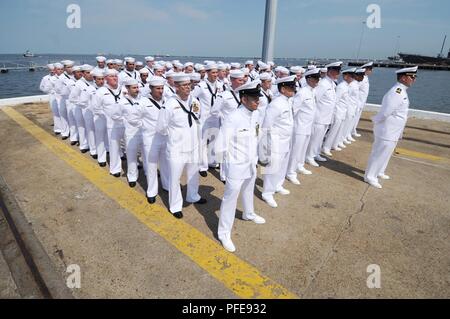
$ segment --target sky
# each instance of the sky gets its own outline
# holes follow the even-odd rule
[[[266,0],[125,0],[0,0],[0,9],[2,15],[0,22],[0,53],[22,53],[28,49],[36,53],[95,54],[165,54],[182,56],[257,57],[261,55]],[[278,58],[356,58],[361,38],[363,38],[359,58],[382,59],[394,54],[397,44],[401,52],[438,55],[445,34],[449,36],[444,52],[447,53],[450,46],[450,1],[432,0],[278,0],[278,6],[274,56]],[[366,11],[368,4],[377,4],[381,10],[381,29],[370,29],[362,23],[371,15]],[[81,29],[69,29],[66,24],[69,15],[66,11],[69,4],[78,4],[81,10]]]

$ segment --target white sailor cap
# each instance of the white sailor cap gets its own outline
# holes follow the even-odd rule
[[[261,84],[259,80],[255,80],[241,86],[236,89],[240,94],[241,95],[246,95],[255,96],[259,97],[262,96],[260,88],[260,84]]]
[[[97,56],[96,59],[97,62],[105,62],[106,61],[106,57],[102,56]]]
[[[339,69],[340,71],[341,66],[342,68],[343,62],[339,61],[340,62],[334,62],[329,64],[325,66],[328,69]]]
[[[145,67],[140,70],[139,71],[140,74],[148,74],[151,72]]]
[[[316,68],[309,70],[304,74],[305,78],[314,77],[315,77],[319,78],[320,76],[320,70],[319,68]]]
[[[342,74],[346,74],[349,73],[351,74],[356,73],[357,68],[349,68],[351,69],[347,69],[343,71],[342,70]]]
[[[165,73],[165,77],[168,78],[173,78],[173,76],[177,73],[175,72],[171,69],[169,70]]]
[[[116,76],[118,75],[118,71],[114,69],[109,69],[105,71],[104,74],[106,76]]]
[[[136,66],[143,66],[144,65],[143,62],[139,61],[137,61],[136,64]]]
[[[254,62],[251,60],[247,60],[245,63],[245,65],[254,65]]]
[[[93,70],[93,66],[92,66],[88,64],[85,64],[81,66],[81,71],[87,72],[91,72]]]
[[[169,62],[167,62],[166,64],[165,62],[165,67],[168,69],[172,69],[173,68],[173,64]]]
[[[201,77],[200,73],[198,73],[194,72],[190,74],[190,77],[191,81],[200,81],[201,79]]]
[[[317,68],[315,65],[308,65],[307,68],[309,70],[313,70]]]
[[[124,82],[125,86],[139,85],[137,84],[139,84],[138,80],[130,77],[129,77],[125,79]]]
[[[74,72],[82,71],[82,70],[81,66],[74,66],[72,69],[73,73]]]
[[[320,68],[320,72],[323,73],[327,73],[328,69],[327,67],[323,67],[325,68]]]
[[[268,61],[267,64],[272,67],[276,64],[272,61]]]
[[[215,69],[216,70],[218,69],[218,65],[217,64],[213,62],[214,63],[209,63],[205,65],[205,69],[206,71],[210,71]]]
[[[230,71],[230,78],[232,78],[243,79],[244,77],[244,72],[242,72],[242,71],[238,69],[235,69]]]
[[[155,64],[153,67],[153,69],[158,71],[166,69],[165,68],[165,66],[160,64]]]
[[[97,78],[103,78],[104,76],[104,72],[98,69],[94,69],[90,72],[91,74],[91,75]]]
[[[355,72],[355,74],[365,74],[366,70],[365,68],[359,68],[361,69],[357,69]]]
[[[203,62],[206,66],[206,64],[215,63],[215,61],[209,60],[204,60]]]
[[[259,61],[258,64],[260,70],[267,70],[271,67],[269,65],[263,62]]]
[[[250,71],[248,68],[245,67],[240,70],[245,74],[243,75],[249,75]]]
[[[262,81],[270,80],[271,82],[272,78],[272,74],[271,74],[267,72],[263,72],[265,73],[261,73],[259,76],[259,79]]]
[[[135,58],[131,57],[125,57],[124,60],[126,63],[134,63],[136,62]]]
[[[225,65],[227,70],[229,70],[231,68],[230,64],[226,63]]]
[[[124,64],[122,63],[124,62],[120,59],[114,59],[114,63],[120,65]]]
[[[55,68],[53,64],[47,64],[48,69],[52,70],[56,69]]]
[[[276,84],[283,84],[289,86],[295,85],[295,83],[297,80],[297,79],[296,75],[291,75],[293,76],[290,76],[279,78],[276,80]]]
[[[146,56],[148,57],[145,57],[145,61],[148,62],[153,62],[155,60],[154,57],[150,56]]]
[[[396,71],[396,74],[416,74],[418,71],[418,66],[416,66],[414,67],[404,68]]]
[[[62,63],[54,63],[53,65],[55,69],[62,69],[64,67]]]
[[[370,62],[365,64],[360,68],[372,68],[374,63],[375,62]]]
[[[226,70],[227,68],[226,64],[221,63],[217,64],[217,66],[218,70]]]
[[[74,66],[75,62],[70,60],[64,60],[60,62],[62,63],[64,67],[70,67]]]
[[[289,74],[289,70],[286,68],[282,66],[278,66],[275,68],[275,72],[279,72],[285,74]]]
[[[187,62],[184,64],[184,68],[188,67],[192,67],[195,65],[191,62]]]
[[[304,69],[302,67],[298,66],[294,66],[290,68],[290,72],[293,73],[297,74],[300,73],[304,73]]]
[[[181,60],[173,60],[171,61],[173,65],[174,63],[174,65],[181,62],[179,61]]]
[[[157,76],[152,76],[148,82],[150,86],[164,86],[166,82],[166,81],[163,77]]]
[[[232,67],[238,69],[241,67],[240,63],[238,63],[234,62],[229,65]]]
[[[190,75],[183,72],[178,72],[180,73],[174,73],[172,77],[173,77],[174,82],[190,82],[191,80]]]
[[[185,66],[181,63],[177,62],[172,64],[174,65],[174,66],[179,69],[183,69],[184,67]]]
[[[198,64],[195,64],[194,68],[197,72],[205,70],[205,68],[203,64],[202,64],[196,63]]]
[[[108,59],[107,61],[106,59],[106,64],[114,64],[115,62],[116,61],[112,59]]]

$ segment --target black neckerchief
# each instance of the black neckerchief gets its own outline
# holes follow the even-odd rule
[[[272,99],[270,96],[271,95],[269,95],[264,92],[264,90],[261,90],[261,91],[265,96],[268,100],[269,104],[271,103]]]
[[[176,93],[175,92],[169,84],[168,87],[171,91],[172,93]]]
[[[230,91],[239,107],[240,104],[241,106],[241,101],[237,98],[233,90],[230,90]]]
[[[113,93],[113,92],[109,87],[108,89],[113,96],[114,96],[116,104],[120,98],[120,94],[122,93],[120,89],[120,91],[117,95]]]
[[[183,104],[177,99],[176,99],[179,104],[185,113],[186,112],[188,115],[188,122],[190,127],[192,127],[192,118],[193,116],[194,120],[198,121],[198,119],[194,113],[193,113],[191,109],[189,110],[187,110]]]
[[[137,102],[135,103],[131,101],[131,100],[126,97],[125,98],[132,106],[135,105],[139,105],[139,103]]]
[[[131,77],[135,79],[136,79],[136,74],[134,71],[134,75],[132,75],[129,73],[127,73],[129,72],[125,70],[123,71]]]
[[[84,80],[82,81],[87,85],[88,88],[90,85],[86,80]]]
[[[254,81],[254,77],[249,73],[249,76],[252,81]]]
[[[147,98],[152,102],[152,104],[155,106],[160,110],[161,108],[165,108],[161,106],[157,101],[150,97]]]
[[[64,75],[67,79],[71,79],[70,76],[65,73],[63,73]]]
[[[207,82],[205,80],[205,83],[207,86],[209,93],[210,91],[211,97],[211,108],[214,104],[214,102],[217,97],[218,88],[216,87],[214,94],[211,88]]]
[[[298,83],[300,88],[302,88],[301,81],[299,79]]]

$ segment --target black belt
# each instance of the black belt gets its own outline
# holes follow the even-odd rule
[[[194,113],[190,110],[188,111],[184,106],[178,99],[177,101],[183,110],[184,111],[188,114],[188,122],[190,127],[192,127],[192,118],[193,116],[194,120],[198,121],[198,119]]]

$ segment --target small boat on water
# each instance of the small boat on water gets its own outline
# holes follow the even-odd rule
[[[404,62],[412,64],[418,64],[441,65],[450,65],[450,49],[446,58],[443,54],[443,52],[447,36],[445,36],[440,53],[436,56],[427,56],[415,54],[402,53],[398,53],[398,55]]]
[[[25,57],[34,57],[35,56],[34,53],[30,52],[32,51],[27,50],[23,55]]]

